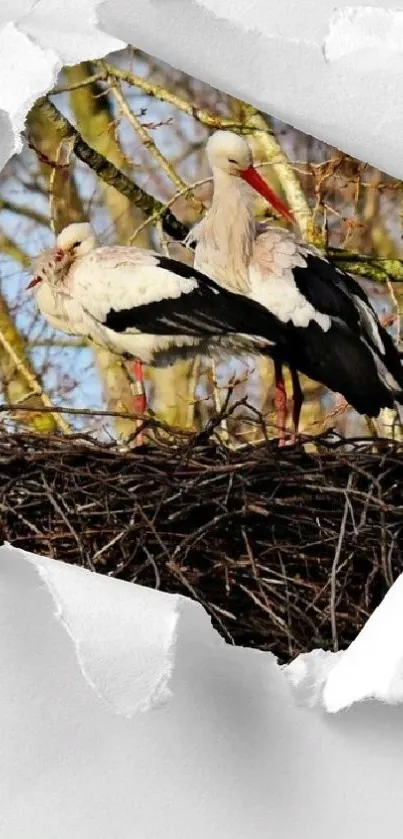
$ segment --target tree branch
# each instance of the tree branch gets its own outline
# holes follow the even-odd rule
[[[0,251],[21,265],[23,269],[30,269],[33,260],[18,246],[16,242],[0,230]]]
[[[86,143],[75,128],[47,97],[42,97],[36,102],[35,107],[57,132],[61,140],[71,140],[74,154],[100,177],[104,182],[113,187],[125,196],[147,215],[159,214],[166,233],[176,239],[182,240],[186,237],[189,228],[178,220],[171,211],[164,206],[161,202],[148,194],[134,183],[130,178],[110,161],[96,151]],[[48,161],[51,165],[53,161]]]
[[[403,282],[403,260],[382,258],[370,255],[363,255],[351,250],[340,249],[332,247],[327,249],[326,253],[332,261],[339,264],[342,269],[368,279],[383,283],[388,281],[393,282]]]
[[[173,167],[162,153],[160,152],[150,134],[130,108],[125,99],[118,85],[115,83],[111,85],[110,90],[117,102],[121,111],[127,118],[141,141],[157,163],[166,174],[179,191],[189,196],[189,199],[197,213],[201,214],[203,207],[202,203],[194,197],[188,189],[188,186],[177,173]]]
[[[44,432],[54,431],[57,427],[64,433],[70,433],[70,427],[65,421],[55,410],[50,399],[43,390],[37,379],[28,357],[24,340],[18,331],[14,324],[4,300],[0,296],[0,370],[2,374],[4,390],[10,402],[22,401],[18,406],[18,411],[25,409],[25,404],[33,395],[35,399],[35,405],[32,409],[34,416],[28,422],[37,430]],[[39,408],[38,401],[49,410],[49,417],[38,416],[35,408]]]
[[[100,68],[99,80],[107,81],[108,76],[118,79],[140,89],[148,95],[165,102],[171,104],[179,110],[189,115],[205,126],[216,129],[238,131],[242,130],[243,125],[238,121],[215,114],[212,114],[203,109],[197,108],[185,99],[170,91],[162,85],[152,83],[145,79],[133,73],[114,66],[104,61],[97,61],[93,63]]]
[[[48,227],[49,225],[49,218],[45,215],[36,211],[30,207],[23,205],[19,205],[4,198],[0,197],[0,211],[8,211],[17,215],[21,215],[43,226]]]

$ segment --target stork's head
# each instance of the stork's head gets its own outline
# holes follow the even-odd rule
[[[32,288],[42,281],[47,280],[54,283],[63,278],[74,262],[79,258],[85,256],[93,250],[97,245],[91,226],[87,223],[72,223],[62,230],[56,239],[55,247],[45,252],[43,256],[38,257],[35,264],[35,275],[27,287]]]
[[[253,165],[253,159],[251,150],[247,140],[239,135],[229,131],[217,131],[209,138],[206,148],[207,157],[213,174],[224,173],[231,177],[241,178],[263,197],[285,218],[290,222],[294,222],[294,215],[267,184]]]
[[[55,255],[56,261],[62,261],[67,255],[74,256],[75,259],[86,255],[96,247],[96,240],[91,227],[89,223],[72,223],[62,230],[57,237],[56,242]]]
[[[246,139],[235,133],[228,131],[216,131],[209,139],[206,146],[207,157],[212,170],[218,169],[225,172],[230,175],[238,176],[249,167],[253,165],[253,159],[250,147]]]

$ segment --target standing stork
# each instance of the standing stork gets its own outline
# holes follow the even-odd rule
[[[361,287],[352,277],[335,266],[314,247],[302,242],[291,232],[269,224],[256,223],[254,215],[252,186],[289,221],[293,220],[292,214],[272,191],[254,168],[251,151],[246,139],[229,131],[218,131],[209,138],[206,149],[208,160],[213,173],[214,191],[211,207],[202,220],[192,230],[188,240],[196,243],[194,266],[213,277],[220,285],[257,301],[280,320],[287,336],[287,347],[278,345],[273,355],[275,368],[275,403],[280,442],[284,444],[287,401],[282,369],[284,363],[289,364],[293,386],[293,440],[297,436],[303,396],[298,377],[297,370],[341,394],[360,413],[375,418],[383,407],[395,407],[402,402],[403,370],[399,353],[386,329],[382,326],[369,299]]]
[[[54,247],[41,254],[34,263],[34,275],[27,287],[35,289],[36,302],[43,315],[54,327],[70,334],[80,335],[124,358],[163,368],[181,358],[209,355],[216,359],[237,354],[270,354],[278,341],[283,341],[283,328],[279,319],[258,303],[223,288],[194,268],[153,252],[125,246],[98,247],[90,225],[86,223],[68,225],[58,236]]]

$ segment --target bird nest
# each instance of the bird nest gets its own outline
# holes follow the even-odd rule
[[[114,577],[171,592],[178,592],[199,601],[208,611],[218,631],[230,642],[273,651],[282,661],[314,647],[330,648],[345,647],[355,636],[403,567],[403,547],[400,535],[403,524],[403,444],[387,441],[324,439],[317,439],[314,446],[278,447],[274,441],[230,451],[208,434],[156,440],[152,445],[123,452],[114,445],[101,445],[85,437],[47,437],[21,433],[2,437],[0,442],[1,512],[1,537],[15,546],[80,565]]]

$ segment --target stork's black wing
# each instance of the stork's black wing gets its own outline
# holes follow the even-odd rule
[[[304,267],[297,266],[293,268],[293,275],[298,289],[317,311],[332,317],[338,318],[353,329],[360,325],[360,314],[356,304],[357,299],[364,303],[373,311],[370,302],[365,293],[352,277],[339,271],[334,264],[319,255],[304,252],[303,256],[306,262]]]
[[[294,267],[293,274],[297,287],[316,310],[338,320],[351,329],[354,334],[361,336],[397,379],[403,384],[403,376],[401,362],[397,349],[390,335],[382,325],[366,293],[355,279],[318,254],[303,252],[307,267]]]
[[[242,333],[258,336],[273,342],[280,340],[282,330],[281,325],[276,317],[259,304],[243,296],[228,291],[192,267],[161,255],[158,259],[158,266],[187,279],[194,279],[196,283],[193,290],[184,292],[178,296],[165,298],[128,308],[111,308],[106,314],[102,324],[116,332],[122,333],[134,330],[144,333],[158,335],[186,335],[199,337],[233,333]]]

